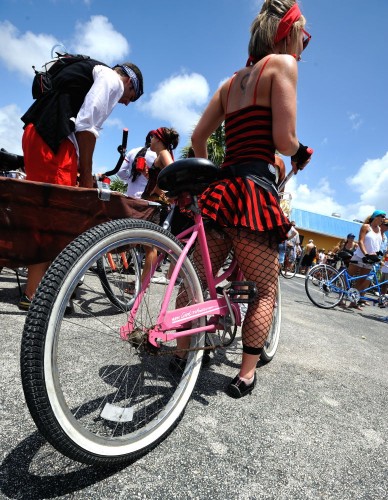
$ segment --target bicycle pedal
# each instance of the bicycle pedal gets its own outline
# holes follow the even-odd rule
[[[230,283],[229,288],[225,289],[230,298],[232,302],[237,303],[252,303],[256,298],[258,293],[256,283],[252,281],[234,281]]]

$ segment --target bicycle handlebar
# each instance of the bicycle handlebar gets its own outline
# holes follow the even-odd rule
[[[362,259],[363,262],[369,264],[376,264],[380,263],[381,257],[380,257],[377,255],[372,255],[366,254]]]
[[[124,160],[126,151],[128,135],[128,130],[129,129],[125,128],[123,130],[121,146],[120,144],[117,148],[117,149],[120,154],[119,160],[117,162],[116,166],[111,170],[106,172],[101,175],[101,178],[108,177],[116,174],[119,170]]]

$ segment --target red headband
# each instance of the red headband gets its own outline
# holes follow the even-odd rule
[[[165,135],[163,129],[161,128],[157,128],[159,129],[153,130],[149,133],[154,136],[158,139],[161,140],[167,147],[166,138],[163,136]]]
[[[154,136],[162,142],[169,151],[171,155],[173,160],[174,160],[173,149],[171,144],[169,141],[163,128],[159,128],[155,130],[153,130],[149,133]]]
[[[295,3],[286,13],[280,21],[274,42],[276,44],[287,36],[291,30],[292,26],[295,22],[299,20],[302,14],[297,3]],[[246,63],[246,67],[253,65],[259,61],[257,59],[250,55]]]
[[[274,42],[275,44],[283,39],[290,33],[292,26],[295,22],[299,20],[302,14],[297,3],[295,3],[287,12],[283,17],[280,22],[277,31]]]

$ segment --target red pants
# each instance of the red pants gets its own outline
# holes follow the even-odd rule
[[[23,134],[22,143],[27,180],[54,184],[71,186],[75,186],[77,181],[78,159],[74,145],[70,140],[66,139],[61,143],[58,151],[55,155],[50,148],[43,140],[37,132],[33,124],[28,124],[25,129]]]

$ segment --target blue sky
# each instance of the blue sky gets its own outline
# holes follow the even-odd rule
[[[130,60],[142,68],[145,84],[145,94],[139,101],[126,107],[118,104],[106,124],[97,143],[94,162],[94,172],[110,169],[117,161],[116,148],[120,141],[123,126],[129,129],[128,148],[141,146],[148,131],[159,126],[174,126],[181,135],[180,146],[188,144],[191,131],[211,96],[222,81],[246,63],[250,24],[263,3],[259,0],[172,0],[143,2],[88,0],[2,0],[0,7],[0,146],[21,155],[22,122],[20,118],[31,104],[32,65],[38,67],[50,59],[52,46],[61,42],[68,51],[87,54],[110,65]],[[298,100],[298,136],[301,142],[314,148],[314,155],[309,167],[292,179],[287,188],[292,194],[293,206],[328,215],[336,212],[348,219],[363,219],[375,209],[388,209],[387,76],[388,0],[305,0],[300,2],[312,40],[299,65]]]

